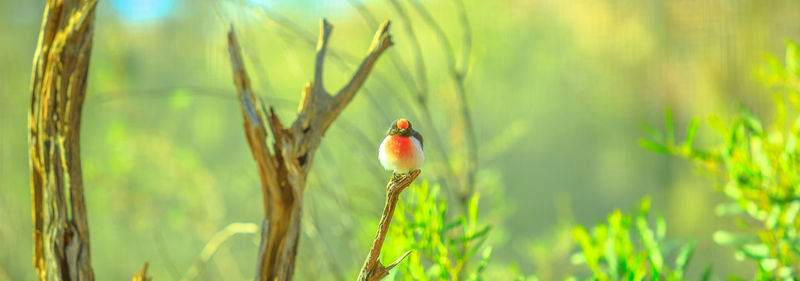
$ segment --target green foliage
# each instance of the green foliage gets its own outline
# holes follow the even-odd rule
[[[800,212],[800,119],[800,95],[800,51],[796,43],[788,42],[784,66],[775,58],[770,56],[757,74],[764,83],[775,91],[776,114],[771,124],[764,126],[761,120],[746,110],[741,110],[728,124],[715,115],[708,118],[709,125],[723,137],[723,142],[713,149],[705,150],[696,149],[692,145],[697,126],[694,120],[690,126],[686,141],[678,146],[671,138],[661,143],[657,140],[642,140],[641,145],[646,148],[661,153],[674,155],[693,160],[712,171],[723,175],[722,191],[733,201],[717,208],[719,215],[733,215],[747,219],[746,233],[716,232],[713,238],[719,244],[735,247],[737,258],[751,260],[757,263],[759,271],[756,275],[757,280],[798,280],[800,276],[800,245],[798,212]],[[668,112],[667,124],[672,125],[671,117]],[[672,126],[667,126],[667,133],[672,134]],[[794,116],[794,121],[788,124],[789,116]],[[792,106],[786,105],[787,99]]]
[[[584,264],[591,269],[593,276],[590,280],[684,280],[685,272],[694,250],[694,242],[687,243],[679,248],[673,262],[669,265],[665,254],[674,249],[673,244],[664,240],[666,233],[666,224],[663,218],[657,218],[654,227],[648,220],[650,209],[650,199],[644,199],[641,203],[640,208],[632,215],[623,213],[619,210],[614,211],[607,219],[607,223],[599,224],[590,231],[580,225],[573,229],[573,237],[580,245],[582,252],[573,255],[573,262],[577,264]]]
[[[426,181],[421,184],[414,184],[406,190],[407,196],[398,203],[383,256],[397,257],[407,250],[415,250],[408,258],[395,268],[387,280],[481,280],[481,274],[486,267],[491,256],[492,247],[484,247],[476,264],[469,263],[472,257],[476,256],[484,243],[490,230],[490,226],[478,226],[478,204],[480,196],[476,194],[470,198],[465,216],[461,216],[451,222],[446,218],[447,205],[445,201],[439,199],[439,185],[429,186]]]

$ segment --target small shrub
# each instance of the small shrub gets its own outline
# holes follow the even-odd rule
[[[666,123],[666,139],[655,134],[652,139],[642,139],[641,146],[657,152],[677,156],[694,161],[704,168],[720,175],[722,191],[732,201],[717,208],[720,215],[732,215],[745,218],[747,232],[756,235],[723,231],[717,231],[713,238],[718,244],[736,247],[736,257],[753,261],[758,264],[757,280],[798,280],[800,276],[800,217],[800,142],[800,77],[800,52],[797,44],[789,42],[787,46],[785,64],[781,65],[777,58],[768,57],[764,65],[757,73],[760,79],[775,92],[775,116],[770,124],[765,127],[760,119],[743,108],[728,124],[713,114],[708,120],[709,124],[722,138],[722,142],[714,148],[704,150],[695,148],[693,144],[698,122],[694,119],[689,126],[686,139],[679,145],[675,142],[671,114],[667,112]]]
[[[666,224],[662,217],[657,218],[654,228],[648,220],[651,201],[645,198],[641,203],[639,209],[633,214],[623,214],[619,209],[609,215],[606,223],[599,224],[590,231],[580,225],[573,229],[573,236],[580,246],[582,251],[573,256],[573,262],[577,264],[584,264],[590,269],[593,276],[586,280],[684,280],[685,272],[693,254],[694,242],[686,243],[679,248],[673,243],[664,240],[666,233]],[[666,261],[667,253],[677,248],[677,253],[672,263]],[[707,280],[711,274],[708,268],[702,279]]]
[[[384,253],[391,257],[399,256],[408,250],[415,250],[407,259],[399,264],[386,280],[482,280],[480,276],[491,256],[492,247],[485,247],[477,263],[471,265],[470,260],[477,255],[485,242],[490,230],[490,226],[480,226],[478,219],[478,204],[480,196],[475,193],[468,202],[466,216],[461,216],[451,222],[446,219],[447,203],[439,198],[439,185],[429,186],[426,181],[421,184],[414,184],[408,188],[404,199],[400,200],[395,213],[393,222],[388,235],[387,246]]]

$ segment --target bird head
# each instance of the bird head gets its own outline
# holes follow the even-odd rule
[[[403,119],[401,118],[392,123],[392,124],[388,132],[389,135],[408,137],[412,135],[414,131],[411,124],[407,119]]]

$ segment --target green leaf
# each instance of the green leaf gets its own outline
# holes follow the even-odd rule
[[[744,214],[744,211],[738,204],[734,203],[721,203],[716,206],[715,211],[716,215],[718,216],[722,216],[739,215]]]
[[[476,270],[476,275],[480,275],[488,264],[489,259],[490,260],[492,253],[493,250],[491,246],[488,246],[483,252],[481,261],[480,261],[477,269]]]
[[[589,234],[585,228],[581,226],[575,226],[572,231],[573,237],[580,245],[582,249],[583,253],[583,260],[587,265],[594,273],[596,277],[603,276],[607,279],[606,275],[601,270],[599,267],[599,253],[593,246],[592,240]]]
[[[800,210],[800,202],[796,201],[792,201],[794,202],[790,203],[784,215],[785,219],[783,220],[787,222],[792,222],[794,221],[796,216]]]
[[[676,270],[679,274],[678,279],[682,279],[682,277],[688,264],[692,257],[694,251],[695,241],[690,241],[681,248],[676,258],[675,263]]]
[[[578,265],[586,263],[586,259],[584,255],[583,254],[579,252],[572,255],[571,254],[570,261],[573,265]]]
[[[447,231],[456,227],[464,225],[466,223],[466,219],[464,216],[460,216],[457,220],[451,222],[445,225],[441,232],[443,233]]]
[[[760,244],[747,244],[743,245],[740,249],[745,256],[755,259],[761,259],[769,257],[770,251],[769,247],[766,245],[758,243]]]
[[[654,237],[654,234],[647,223],[646,217],[641,216],[637,218],[637,227],[640,238],[643,244],[647,250],[649,258],[655,268],[660,271],[663,265],[663,258],[659,246]]]
[[[465,259],[470,257],[474,255],[482,246],[487,240],[487,237],[483,237],[475,243],[469,251],[464,257]]]
[[[645,197],[645,198],[641,200],[640,204],[639,215],[642,216],[647,216],[651,207],[652,203],[650,197]]]
[[[727,246],[730,245],[740,245],[752,241],[752,238],[745,236],[741,235],[737,235],[726,231],[716,231],[713,235],[713,240],[718,244]]]
[[[740,114],[739,114],[747,128],[751,130],[751,131],[759,134],[763,133],[763,127],[760,120],[755,116],[748,110],[745,108],[741,108],[741,110]]]
[[[478,231],[470,235],[463,236],[455,238],[450,241],[451,244],[455,243],[459,243],[468,242],[478,238],[480,238],[486,235],[487,235],[491,228],[487,225],[482,228]]]
[[[654,262],[652,265],[651,263],[651,268],[652,272],[651,276],[653,281],[657,281],[660,280],[660,271],[658,267]]]
[[[658,240],[663,240],[666,236],[667,229],[667,225],[665,220],[664,217],[659,215],[656,220],[656,236]]]
[[[468,222],[467,220],[470,229],[468,230],[469,232],[474,231],[474,226],[477,221],[478,213],[478,205],[480,197],[480,193],[475,193],[470,199],[468,203]]]
[[[770,258],[766,258],[768,259],[761,259],[759,263],[760,268],[766,271],[774,271],[778,266],[778,260]]]
[[[789,40],[786,44],[786,49],[785,62],[786,66],[785,68],[788,73],[796,77],[800,75],[800,51],[797,44]]]
[[[717,115],[712,114],[708,116],[707,120],[709,124],[710,127],[716,131],[721,135],[726,136],[729,134],[730,129],[721,118]]]
[[[664,137],[662,133],[651,125],[647,123],[642,123],[641,122],[640,127],[645,133],[649,135],[651,139],[658,141],[663,141]]]
[[[687,149],[691,151],[692,149],[699,123],[699,121],[697,118],[693,118],[689,125],[687,129],[687,133],[685,143],[684,141],[683,146]]]
[[[652,141],[648,139],[643,138],[641,139],[640,140],[639,145],[643,148],[647,149],[654,152],[668,155],[671,154],[670,150],[665,146],[661,144]]]
[[[674,146],[675,142],[675,136],[674,123],[672,110],[668,108],[665,112],[665,121],[666,143],[667,145]]]
[[[784,80],[785,70],[783,66],[778,59],[774,56],[770,54],[766,54],[763,59],[764,64],[758,68],[757,74],[763,83],[768,86],[772,86],[779,83]]]
[[[702,276],[701,281],[708,281],[711,279],[712,273],[712,265],[710,264],[708,264],[705,269]]]

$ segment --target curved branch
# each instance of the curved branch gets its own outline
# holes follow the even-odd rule
[[[417,0],[411,0],[410,2],[417,12],[435,33],[444,51],[449,73],[455,85],[462,121],[462,127],[467,141],[466,144],[467,159],[466,164],[466,181],[464,187],[460,192],[459,196],[461,207],[466,207],[466,203],[470,195],[474,192],[475,178],[475,174],[477,170],[478,160],[477,138],[467,97],[465,79],[468,68],[470,51],[472,42],[471,35],[471,30],[463,2],[456,0],[456,4],[459,10],[459,16],[464,29],[464,50],[462,60],[462,69],[459,69],[456,64],[456,56],[453,48],[443,29],[436,21],[430,12]]]
[[[224,242],[236,234],[253,234],[257,232],[259,228],[253,223],[243,223],[240,222],[236,223],[232,223],[213,235],[204,247],[195,263],[191,266],[180,280],[185,281],[194,280],[202,271],[204,266],[211,258],[222,244]]]
[[[406,174],[395,174],[386,186],[387,196],[383,212],[379,224],[375,239],[368,255],[358,277],[358,281],[375,281],[383,279],[389,273],[388,272],[412,252],[408,251],[394,262],[387,266],[382,265],[378,259],[381,250],[398,201],[400,193],[414,181],[420,173],[419,169]]]

